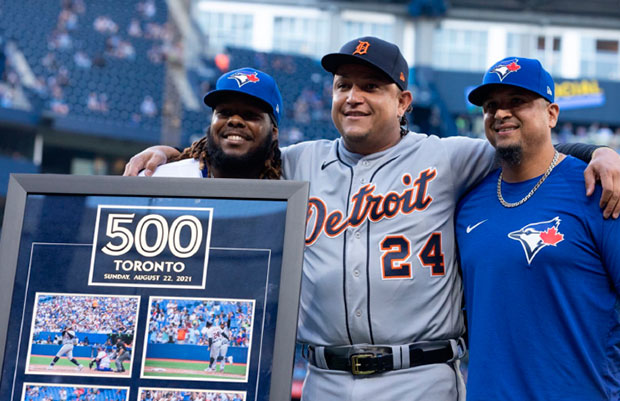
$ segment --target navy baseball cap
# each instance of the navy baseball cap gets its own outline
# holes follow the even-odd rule
[[[468,99],[473,105],[482,106],[490,90],[500,85],[507,85],[522,88],[535,93],[552,103],[554,102],[554,82],[550,74],[545,70],[540,62],[535,59],[511,57],[507,57],[496,63],[486,72],[483,78],[482,84],[477,87],[469,93]]]
[[[324,56],[321,61],[323,68],[334,75],[342,64],[362,64],[378,69],[383,73],[402,90],[406,90],[408,86],[408,74],[409,72],[407,63],[399,49],[396,45],[375,37],[368,36],[352,40],[343,45],[338,53],[331,53]]]
[[[231,94],[242,94],[250,97],[256,100],[265,107],[270,114],[274,117],[276,124],[280,124],[280,118],[283,108],[283,103],[281,94],[275,80],[269,75],[259,70],[251,68],[241,68],[229,72],[221,76],[217,81],[215,89],[207,93],[204,99],[204,103],[214,109],[221,101],[224,95]]]

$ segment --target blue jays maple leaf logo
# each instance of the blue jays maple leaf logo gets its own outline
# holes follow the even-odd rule
[[[237,83],[239,87],[241,87],[246,84],[249,83],[255,83],[261,81],[258,77],[258,73],[254,72],[255,73],[250,73],[238,72],[228,77],[228,79],[234,79]]]
[[[505,61],[500,64],[498,64],[489,71],[495,73],[499,76],[501,82],[508,75],[521,69],[521,67],[518,63],[518,59],[514,59]]]
[[[520,242],[525,252],[528,265],[530,265],[534,257],[544,248],[548,246],[557,246],[558,243],[564,240],[564,235],[560,233],[558,229],[561,221],[557,215],[554,219],[547,221],[528,224],[519,230],[509,233],[507,237]]]

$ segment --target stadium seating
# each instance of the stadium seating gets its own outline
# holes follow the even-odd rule
[[[161,130],[161,113],[163,101],[164,63],[154,60],[150,53],[162,46],[161,32],[167,19],[167,6],[164,0],[154,1],[157,12],[148,18],[139,12],[140,0],[114,3],[104,2],[85,2],[75,1],[48,1],[22,2],[14,1],[0,13],[0,26],[4,27],[4,35],[8,41],[12,41],[23,54],[32,73],[44,83],[44,87],[37,90],[24,84],[35,112],[43,113],[50,112],[54,118],[60,120],[60,126],[85,132],[110,136],[123,136],[138,140],[149,141],[157,140],[158,136],[152,134]],[[107,18],[115,24],[117,32],[96,30],[95,25],[97,18]],[[151,97],[155,106],[155,112],[150,115],[141,111],[142,104],[147,96]],[[139,21],[143,35],[139,37],[129,35],[128,28],[133,20]],[[95,95],[97,102],[89,102],[91,93]],[[152,31],[158,34],[148,38],[146,33]],[[67,19],[77,21],[70,24]],[[124,54],[119,48],[127,50]]]
[[[13,2],[0,13],[0,25],[5,27],[3,34],[7,41],[13,42],[24,57],[38,85],[22,83],[33,113],[53,120],[55,127],[74,132],[157,143],[162,127],[162,111],[164,107],[165,56],[161,49],[165,41],[165,23],[168,17],[165,0],[155,0],[156,15],[147,17],[138,10],[143,3],[137,0],[115,3],[72,1]],[[231,60],[230,69],[251,66],[257,67],[274,76],[280,85],[284,98],[285,117],[280,128],[281,143],[288,144],[304,139],[334,138],[338,136],[331,123],[329,112],[331,77],[321,67],[318,61],[308,57],[258,52],[248,49],[232,48],[227,51]],[[181,145],[185,146],[202,135],[210,119],[210,112],[202,103],[200,110],[181,110]],[[202,100],[205,77],[190,69],[187,77],[197,99]],[[211,69],[209,85],[221,74],[212,60],[204,60],[204,64]],[[129,28],[133,23],[140,26],[141,35],[130,35]],[[143,110],[146,97],[151,99],[152,113]],[[131,48],[125,54],[117,49],[123,46]],[[110,25],[106,28],[101,26],[103,20]],[[22,70],[18,75],[25,76]]]

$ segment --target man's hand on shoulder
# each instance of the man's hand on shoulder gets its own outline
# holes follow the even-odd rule
[[[595,186],[597,180],[601,181],[602,191],[602,195],[600,201],[600,207],[604,209],[603,214],[605,219],[611,216],[616,220],[620,215],[620,155],[611,148],[602,147],[597,149],[593,152],[591,161],[584,172],[587,196],[591,196],[594,192]]]
[[[159,145],[155,146],[152,146],[133,156],[126,165],[123,176],[137,176],[144,169],[144,176],[151,176],[159,165],[166,164],[167,160],[180,154],[178,150],[172,147],[163,145]]]

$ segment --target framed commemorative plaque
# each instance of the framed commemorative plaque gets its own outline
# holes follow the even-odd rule
[[[290,398],[303,253],[308,183],[287,181],[46,175],[11,175],[0,245],[0,356],[2,360],[0,399],[22,401],[77,398],[133,401],[148,399],[223,399],[233,401],[285,400]]]

